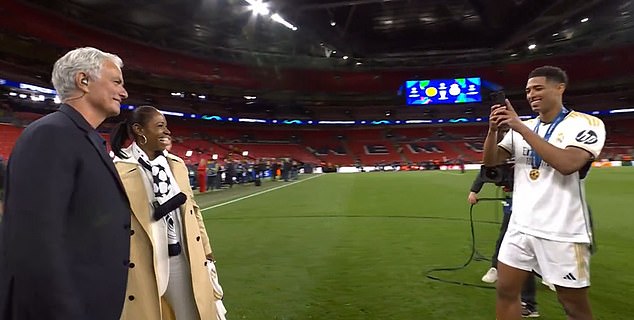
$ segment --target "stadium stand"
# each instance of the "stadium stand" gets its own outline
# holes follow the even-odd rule
[[[486,124],[404,127],[362,128],[300,128],[294,129],[274,127],[224,124],[218,125],[210,125],[203,121],[187,121],[177,118],[170,118],[173,141],[173,153],[185,159],[188,164],[198,164],[201,159],[210,159],[215,153],[222,164],[224,159],[247,160],[289,158],[304,163],[319,165],[340,166],[394,164],[416,164],[425,162],[448,163],[460,158],[466,162],[478,163],[481,159],[482,145],[486,128]],[[634,134],[631,128],[631,119],[623,118],[605,118],[608,135],[606,145],[600,158],[608,160],[629,160],[634,152]],[[6,113],[2,119],[5,123],[0,124],[0,155],[7,159],[23,126],[39,118],[51,109],[47,105],[41,112],[23,111],[13,111],[8,118]],[[100,128],[107,141],[111,123],[106,123]],[[248,151],[248,156],[243,156],[243,151]]]

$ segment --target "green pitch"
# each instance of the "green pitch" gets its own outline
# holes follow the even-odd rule
[[[225,303],[231,319],[486,319],[494,319],[494,290],[449,284],[425,278],[426,271],[433,268],[459,266],[465,262],[471,251],[467,192],[476,173],[436,172],[416,172],[348,174],[327,174],[291,185],[283,182],[265,182],[262,187],[236,186],[232,189],[196,196],[202,209],[269,189],[288,186],[203,211],[218,263],[221,282],[225,290]],[[592,169],[587,182],[587,193],[594,215],[598,249],[591,262],[592,284],[591,299],[596,319],[631,319],[634,294],[634,231],[634,168]],[[501,211],[498,201],[483,201],[474,207],[476,249],[485,256],[490,256],[497,236]],[[440,278],[482,285],[480,278],[490,265],[488,261],[475,261],[460,271],[434,273]],[[541,319],[565,319],[554,293],[539,284],[537,295]],[[500,193],[493,186],[486,186],[481,193],[482,197],[495,197]]]

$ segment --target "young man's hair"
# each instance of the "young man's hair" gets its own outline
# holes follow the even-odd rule
[[[529,79],[535,77],[546,77],[546,80],[558,83],[562,83],[568,86],[568,79],[567,75],[565,71],[558,67],[550,66],[542,66],[531,71],[528,77]]]

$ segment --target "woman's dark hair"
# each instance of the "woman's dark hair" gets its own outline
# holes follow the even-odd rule
[[[129,139],[135,139],[132,127],[135,123],[145,127],[158,110],[151,106],[140,106],[133,110],[129,116],[129,117],[116,125],[111,132],[110,137],[110,142],[113,153],[118,157],[123,159],[125,158],[129,158],[129,156],[122,152],[123,144]]]

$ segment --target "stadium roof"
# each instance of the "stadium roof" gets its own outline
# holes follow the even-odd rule
[[[505,86],[511,98],[521,98],[526,75],[535,65],[557,64],[569,72],[572,86],[567,97],[576,104],[620,104],[632,102],[634,64],[629,57],[634,45],[632,0],[510,0],[504,1],[470,0],[347,0],[269,0],[263,5],[255,0],[166,0],[159,1],[71,0],[5,0],[0,6],[4,17],[0,22],[0,69],[4,74],[38,78],[42,85],[47,84],[52,62],[69,48],[90,45],[118,53],[126,61],[126,80],[133,96],[156,104],[175,91],[206,96],[206,103],[188,102],[188,108],[229,108],[231,112],[278,113],[289,112],[310,116],[314,110],[332,107],[343,113],[359,114],[355,107],[374,107],[379,113],[403,105],[396,93],[403,80],[415,78],[452,77],[476,75]],[[259,97],[249,105],[244,95]]]

